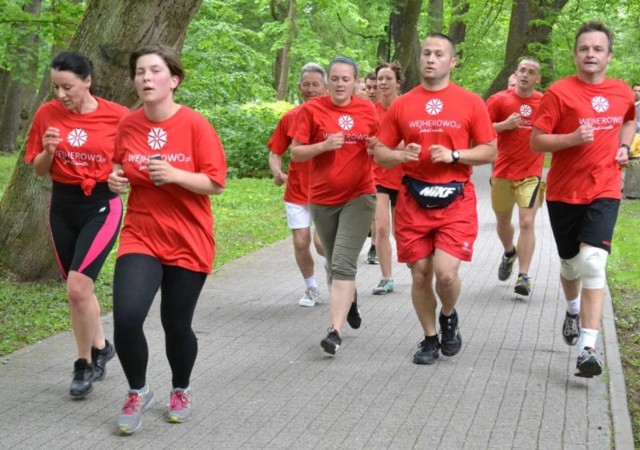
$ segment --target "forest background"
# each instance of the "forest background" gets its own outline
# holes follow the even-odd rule
[[[112,74],[124,71],[126,56],[114,35],[133,36],[131,46],[159,35],[158,39],[180,49],[188,75],[178,91],[177,100],[202,112],[216,128],[225,146],[229,165],[230,188],[216,203],[221,232],[235,230],[228,242],[249,244],[242,252],[286,236],[286,228],[262,224],[247,232],[270,230],[269,237],[237,236],[244,220],[222,227],[223,219],[240,213],[248,197],[264,196],[266,207],[281,211],[280,194],[269,180],[265,143],[282,113],[300,102],[297,87],[300,67],[311,60],[325,66],[335,55],[347,55],[359,63],[363,75],[373,70],[380,61],[398,60],[405,70],[405,91],[419,84],[418,58],[421,42],[428,32],[440,31],[449,34],[458,46],[458,65],[451,76],[455,82],[485,97],[504,88],[520,57],[534,57],[543,63],[543,91],[551,82],[575,72],[572,56],[575,32],[581,23],[593,19],[601,20],[615,32],[614,56],[607,73],[633,84],[640,83],[640,2],[634,0],[378,0],[97,0],[0,0],[0,156],[0,188],[0,332],[1,342],[0,355],[68,326],[64,297],[44,221],[49,189],[48,181],[35,178],[22,161],[23,141],[36,108],[50,95],[48,65],[52,56],[69,47],[87,52],[97,64],[96,93],[135,107],[135,99],[128,78]],[[640,316],[637,256],[640,246],[636,233],[640,211],[635,203],[623,206],[616,237],[620,251],[612,255],[609,280],[616,307],[616,323],[620,338],[636,442],[640,447]],[[99,286],[99,295],[108,298],[112,260],[103,269],[104,285]],[[85,20],[90,10],[100,10],[102,15],[91,26]],[[53,302],[63,306],[54,313],[47,309]],[[8,308],[25,303],[19,315]],[[264,210],[259,217],[279,218]],[[5,173],[13,173],[8,181],[2,178]],[[3,170],[10,163],[14,170]]]

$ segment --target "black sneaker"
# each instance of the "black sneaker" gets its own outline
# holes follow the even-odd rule
[[[115,349],[113,345],[107,340],[105,340],[105,347],[102,349],[98,349],[93,346],[91,350],[92,354],[92,361],[94,368],[94,377],[93,381],[100,381],[104,379],[106,375],[106,363],[110,360],[115,356]]]
[[[354,296],[354,299],[349,310],[347,317],[347,321],[353,329],[358,329],[361,325],[362,320],[359,309],[357,305],[358,294],[356,289]]]
[[[418,344],[419,350],[414,354],[413,358],[413,362],[416,364],[429,365],[434,363],[439,357],[440,344],[437,335],[429,337],[425,336],[424,340]]]
[[[562,332],[563,338],[566,344],[571,346],[576,345],[580,335],[580,314],[573,315],[566,312],[564,322],[563,320]]]
[[[514,255],[508,256],[505,254],[502,255],[501,263],[500,263],[498,271],[498,277],[500,281],[504,281],[508,279],[512,272],[514,264],[518,257],[517,252],[514,251]]]
[[[574,375],[578,377],[589,378],[600,375],[602,372],[602,362],[598,358],[595,349],[586,346],[581,352],[577,360],[576,371]]]
[[[328,335],[321,341],[321,345],[325,352],[330,354],[335,355],[341,344],[341,339],[337,332],[333,329],[330,329]]]
[[[460,351],[462,343],[461,337],[458,328],[458,316],[455,308],[453,312],[448,318],[441,313],[439,319],[441,338],[441,351],[444,356],[454,356]]]
[[[72,397],[80,399],[86,397],[92,390],[92,383],[94,376],[94,370],[93,365],[88,363],[86,359],[82,358],[75,361],[74,366],[73,379],[70,388],[70,394]]]

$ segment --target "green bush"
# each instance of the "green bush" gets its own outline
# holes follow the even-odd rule
[[[220,137],[224,146],[228,165],[228,176],[232,178],[262,178],[271,176],[268,164],[268,149],[266,145],[278,122],[283,114],[295,105],[285,102],[274,102],[270,103],[249,104],[220,107],[208,110],[201,110],[201,112],[213,125]]]

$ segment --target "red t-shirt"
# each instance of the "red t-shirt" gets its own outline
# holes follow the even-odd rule
[[[495,131],[483,100],[478,96],[450,82],[446,87],[438,91],[428,91],[422,86],[418,86],[394,101],[387,112],[378,137],[382,144],[393,149],[402,141],[406,144],[417,143],[422,146],[419,161],[402,164],[404,173],[412,178],[431,183],[445,183],[453,181],[467,182],[473,170],[470,166],[463,164],[432,163],[429,150],[430,145],[439,144],[451,149],[469,149],[473,140],[476,145],[488,143],[495,139]]]
[[[290,161],[288,171],[288,179],[284,195],[284,200],[290,203],[302,205],[307,205],[309,202],[309,177],[310,161],[298,162]],[[292,140],[290,133],[292,132],[296,116],[302,105],[291,110],[284,114],[267,144],[268,148],[274,153],[278,155],[283,155],[290,147]]]
[[[403,170],[401,164],[390,168],[379,166],[372,160],[375,184],[390,189],[399,190],[401,185],[403,174]],[[387,111],[383,106],[379,100],[375,105],[379,125],[382,124]]]
[[[131,187],[119,245],[118,256],[133,253],[145,254],[157,258],[162,264],[181,267],[198,272],[210,273],[215,255],[215,245],[210,197],[189,191],[175,184],[154,186],[146,169],[149,156],[159,154],[174,167],[194,173],[205,173],[213,181],[224,188],[226,175],[226,162],[223,147],[214,129],[202,115],[185,106],[181,106],[177,113],[165,121],[155,122],[148,120],[142,108],[122,120],[118,129],[114,162],[122,165]]]
[[[35,115],[28,137],[25,158],[26,163],[32,163],[35,157],[43,151],[42,139],[47,127],[59,128],[62,141],[56,148],[50,171],[50,175],[53,181],[66,184],[79,185],[86,179],[92,179],[97,182],[106,182],[111,171],[117,125],[123,117],[130,113],[128,108],[95,96],[98,103],[97,109],[89,113],[79,114],[71,112],[65,108],[60,100],[55,99],[40,106]]]
[[[377,120],[374,107],[370,101],[352,95],[349,105],[340,107],[333,104],[330,95],[313,98],[303,105],[298,115],[293,135],[296,140],[304,144],[313,144],[324,141],[328,134],[342,132],[345,137],[344,145],[339,149],[322,153],[311,159],[309,202],[315,204],[329,206],[341,205],[363,194],[375,194],[370,158],[367,153],[368,139],[376,134],[377,128]]]
[[[547,179],[547,199],[551,201],[560,201],[573,204],[588,204],[599,198],[621,199],[621,169],[615,160],[620,142],[620,127],[625,122],[635,120],[635,108],[632,90],[626,83],[617,79],[605,79],[601,84],[586,84],[575,75],[554,83],[545,94],[534,119],[534,126],[547,134],[565,134],[572,133],[582,124],[592,124],[594,131],[594,141],[588,144],[553,152],[551,164]]]
[[[521,123],[517,128],[498,133],[497,141],[498,153],[492,174],[493,177],[516,181],[522,180],[529,177],[541,177],[544,161],[544,154],[534,153],[530,147],[530,142],[533,116],[539,106],[543,94],[535,90],[529,98],[518,97],[515,89],[502,91],[490,97],[487,101],[487,106],[491,120],[495,122],[502,122],[515,112],[521,115]]]

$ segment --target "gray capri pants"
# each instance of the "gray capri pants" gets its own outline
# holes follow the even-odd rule
[[[355,280],[357,269],[357,263],[359,255],[371,226],[375,211],[376,197],[372,194],[364,194],[349,201],[343,205],[333,206],[326,206],[311,204],[310,208],[317,231],[322,243],[330,272],[334,280]]]

